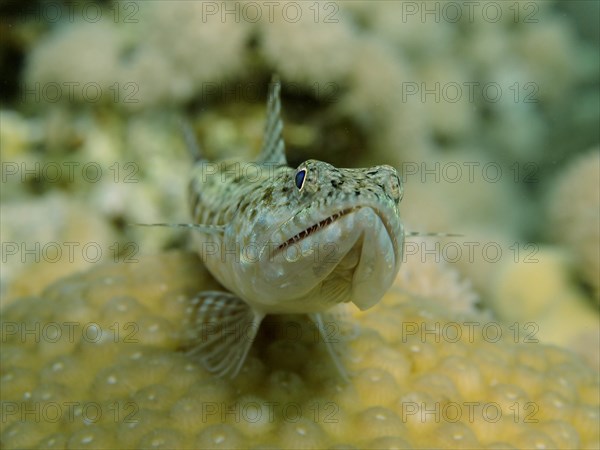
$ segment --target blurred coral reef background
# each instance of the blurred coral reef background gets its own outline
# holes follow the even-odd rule
[[[136,353],[102,347],[101,356],[83,375],[96,350],[47,345],[26,347],[3,337],[2,367],[3,399],[45,398],[82,399],[97,391],[104,401],[136,398],[143,406],[144,424],[126,442],[131,446],[215,445],[218,435],[229,448],[243,442],[307,448],[347,443],[363,447],[493,447],[502,440],[490,424],[437,427],[427,423],[396,422],[402,411],[387,401],[422,401],[521,398],[539,402],[544,421],[534,428],[507,424],[507,441],[514,447],[598,447],[598,378],[600,346],[600,70],[599,1],[519,1],[515,2],[375,1],[319,2],[214,2],[207,1],[97,2],[42,1],[2,3],[1,46],[2,68],[0,123],[2,261],[0,279],[3,320],[95,320],[94,308],[100,308],[107,325],[120,301],[150,328],[164,306],[153,292],[147,301],[139,280],[114,291],[73,297],[72,289],[115,269],[99,263],[145,261],[177,296],[210,282],[201,277],[191,282],[189,256],[164,256],[183,270],[184,290],[168,267],[149,257],[173,249],[191,249],[189,235],[176,229],[130,227],[127,223],[188,222],[186,190],[190,160],[181,131],[182,120],[189,123],[209,158],[255,155],[260,147],[268,83],[273,72],[281,76],[285,141],[291,166],[313,157],[346,168],[388,163],[402,171],[406,189],[400,208],[408,230],[460,233],[460,238],[409,238],[404,263],[391,295],[370,312],[353,315],[365,329],[363,339],[351,342],[350,365],[361,374],[352,387],[357,403],[346,389],[315,390],[322,375],[293,363],[279,362],[273,370],[263,367],[285,353],[285,348],[268,348],[263,359],[254,356],[240,381],[219,384],[176,354],[178,305],[163,318],[164,335],[146,334],[153,383],[128,378],[129,390],[100,384],[115,366],[122,377],[141,377],[130,372]],[[250,430],[225,424],[207,431],[188,424],[185,400],[194,375],[201,381],[192,397],[242,400],[285,398],[281,384],[325,400],[334,395],[348,420],[325,430],[310,422],[301,433],[288,424],[260,424]],[[534,323],[539,344],[502,345],[486,360],[481,349],[412,347],[398,341],[399,323],[417,318],[431,322],[467,317],[496,321],[511,330]],[[94,446],[114,447],[122,431],[107,431],[107,424],[38,427],[11,421],[1,423],[4,448],[86,444],[84,430],[95,433]],[[71,383],[85,379],[81,387],[61,386],[51,368],[60,363],[70,367]],[[181,368],[183,380],[168,388],[166,362]],[[267,391],[254,392],[251,386],[271,376]],[[350,423],[373,434],[355,440]],[[61,278],[89,268],[91,272],[47,287]],[[165,399],[161,407],[147,404],[149,397]],[[298,352],[311,358],[312,347]],[[285,370],[286,381],[276,379]]]

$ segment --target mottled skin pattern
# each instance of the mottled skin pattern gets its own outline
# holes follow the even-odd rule
[[[385,165],[362,169],[342,169],[317,160],[304,161],[297,169],[286,166],[280,115],[279,82],[271,86],[265,144],[256,163],[233,160],[213,163],[199,159],[194,168],[189,189],[190,203],[200,254],[209,270],[229,292],[202,292],[190,308],[191,326],[198,331],[190,353],[197,355],[208,369],[218,374],[235,376],[241,366],[262,319],[266,314],[289,313],[307,313],[322,330],[324,313],[337,304],[352,302],[363,310],[376,304],[392,283],[399,269],[404,235],[398,208],[402,195],[401,181],[395,169]],[[233,331],[249,327],[254,331],[237,337]],[[344,371],[334,352],[328,348],[343,375]],[[208,324],[213,325],[211,336],[204,332]]]

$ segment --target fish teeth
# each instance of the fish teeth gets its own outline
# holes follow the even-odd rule
[[[305,238],[315,232],[331,224],[340,218],[360,208],[358,207],[350,207],[337,212],[303,230],[290,238],[278,246],[275,252],[276,253],[301,240]]]

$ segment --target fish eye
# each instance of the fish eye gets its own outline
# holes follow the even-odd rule
[[[307,171],[307,169],[306,168],[302,168],[296,172],[295,178],[295,182],[296,186],[301,191],[305,183],[305,179]]]

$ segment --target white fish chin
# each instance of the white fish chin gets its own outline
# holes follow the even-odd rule
[[[373,217],[373,225],[365,228],[362,248],[359,261],[352,278],[351,300],[360,310],[365,310],[375,305],[381,298],[393,283],[398,267],[396,259],[396,254],[392,240],[384,224],[374,211],[369,209]]]
[[[279,305],[290,312],[296,309],[326,309],[340,302],[352,302],[363,311],[377,303],[392,283],[398,269],[394,244],[397,240],[390,237],[388,229],[375,210],[369,207],[362,207],[346,212],[327,224],[304,235],[282,249],[275,248],[274,256],[263,265],[261,279],[265,281],[261,303],[265,306]],[[282,305],[289,302],[288,308]],[[264,295],[266,291],[272,295]]]

